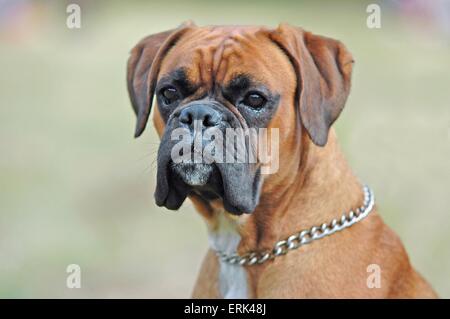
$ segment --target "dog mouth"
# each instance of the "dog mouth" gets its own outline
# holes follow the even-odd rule
[[[247,163],[227,163],[217,162],[207,163],[203,162],[197,163],[191,160],[179,162],[175,162],[171,157],[171,144],[165,143],[161,143],[158,157],[157,186],[155,192],[155,198],[157,206],[164,206],[169,209],[177,210],[188,196],[192,194],[199,195],[207,200],[220,198],[226,211],[235,215],[240,215],[246,213],[252,213],[258,203],[262,180],[260,170],[256,165]]]
[[[193,187],[199,187],[207,185],[216,169],[213,164],[198,163],[188,162],[177,163],[171,162],[170,168],[174,174],[175,174],[186,184]]]
[[[155,193],[156,202],[158,206],[164,206],[169,209],[175,210],[179,208],[187,196],[192,195],[201,196],[205,201],[220,199],[223,204],[225,211],[233,215],[238,215],[252,213],[258,201],[261,180],[259,170],[250,182],[244,171],[240,170],[235,171],[230,169],[234,164],[229,164],[213,163],[212,164],[187,162],[177,163],[170,161],[165,165],[166,169],[159,170],[160,175]]]
[[[169,175],[172,177],[169,183],[173,185],[176,184],[178,188],[182,183],[181,187],[187,189],[188,195],[193,193],[209,200],[213,199],[224,198],[223,180],[219,169],[214,163],[210,164],[200,163],[175,163],[171,162],[169,165]]]
[[[217,133],[211,141],[201,135],[192,134],[192,128],[186,129],[175,115],[167,123],[158,152],[157,183],[155,193],[155,200],[157,205],[173,210],[178,210],[189,195],[199,195],[206,200],[220,198],[226,211],[232,214],[239,215],[246,213],[252,213],[258,203],[262,181],[259,166],[249,161],[244,161],[235,160],[237,155],[233,156],[230,162],[226,156],[230,148],[232,154],[237,154],[237,143],[232,139],[231,147],[226,144],[227,139],[225,129],[229,127],[240,127],[238,123],[231,123],[218,128],[217,132],[223,133],[226,139],[218,139],[216,144]],[[196,145],[196,136],[200,136],[201,145]],[[177,138],[182,128],[184,139]],[[212,144],[215,147],[209,148]],[[223,147],[222,152],[219,147]]]
[[[259,169],[250,183],[252,188],[245,187],[249,184],[243,171],[228,171],[232,164],[210,163],[212,164],[187,162],[177,163],[170,161],[167,166],[168,198],[160,203],[170,209],[178,209],[186,196],[193,195],[197,195],[206,200],[212,200],[221,199],[226,212],[235,215],[247,214],[252,212],[257,204],[261,179]]]

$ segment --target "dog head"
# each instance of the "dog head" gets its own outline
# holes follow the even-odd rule
[[[294,150],[300,148],[301,134],[306,133],[310,142],[322,147],[326,144],[330,127],[343,109],[349,91],[353,59],[342,43],[284,24],[273,30],[261,27],[210,26],[201,28],[189,23],[176,29],[148,36],[142,40],[132,49],[127,71],[128,89],[133,108],[137,116],[135,136],[140,136],[144,132],[155,97],[154,123],[161,140],[158,155],[157,187],[155,193],[156,204],[171,209],[178,209],[188,195],[196,193],[206,199],[221,199],[227,211],[234,214],[251,213],[258,204],[262,184],[271,179],[261,174],[261,160],[229,163],[219,161],[197,162],[192,159],[177,163],[173,158],[179,140],[173,138],[174,133],[181,129],[188,133],[189,150],[199,153],[193,145],[197,135],[209,131],[224,132],[228,129],[242,129],[277,128],[280,145],[280,170],[286,169]],[[254,148],[254,140],[250,139],[243,144],[250,149]],[[199,145],[207,146],[208,142],[201,136]],[[185,148],[175,154],[183,155]],[[227,142],[220,139],[222,146]]]

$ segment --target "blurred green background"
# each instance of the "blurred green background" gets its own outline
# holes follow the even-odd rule
[[[155,207],[153,200],[156,168],[155,163],[158,140],[151,126],[139,140],[133,140],[134,118],[126,90],[125,69],[129,51],[137,41],[148,34],[172,28],[191,18],[198,24],[260,24],[275,26],[281,22],[288,22],[318,33],[342,40],[354,55],[356,62],[353,77],[353,87],[347,105],[336,126],[342,146],[355,172],[375,190],[381,215],[401,237],[415,266],[432,284],[442,297],[450,297],[449,164],[450,40],[448,8],[448,1],[380,1],[382,24],[380,29],[369,29],[366,25],[368,1],[175,1],[0,1],[0,297],[62,297],[66,298],[93,297],[189,297],[202,258],[207,246],[206,227],[187,201],[178,213]],[[66,266],[73,263],[80,264],[82,271],[82,289],[67,289],[66,284]],[[81,29],[66,28],[67,3],[78,3],[81,7]]]

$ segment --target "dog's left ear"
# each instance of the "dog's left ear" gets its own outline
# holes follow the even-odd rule
[[[151,35],[143,39],[131,50],[131,54],[128,60],[127,67],[127,85],[130,98],[133,108],[137,116],[137,123],[135,133],[135,137],[139,137],[145,129],[151,110],[153,97],[156,85],[156,82],[162,60],[169,50],[180,38],[187,31],[194,26],[193,22],[189,21],[184,23],[179,28]]]
[[[354,61],[350,53],[341,42],[307,32],[300,28],[285,24],[281,24],[277,29],[270,33],[271,38],[288,56],[295,69],[298,84],[297,93],[297,99],[300,109],[301,120],[311,139],[316,145],[323,146],[327,143],[329,129],[342,111],[350,90],[352,67]]]

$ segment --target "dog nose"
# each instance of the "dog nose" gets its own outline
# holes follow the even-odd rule
[[[189,126],[193,125],[194,121],[198,121],[206,128],[217,126],[221,120],[221,114],[217,111],[209,106],[200,104],[194,104],[196,105],[189,106],[183,109],[180,114],[179,119],[180,122]]]

